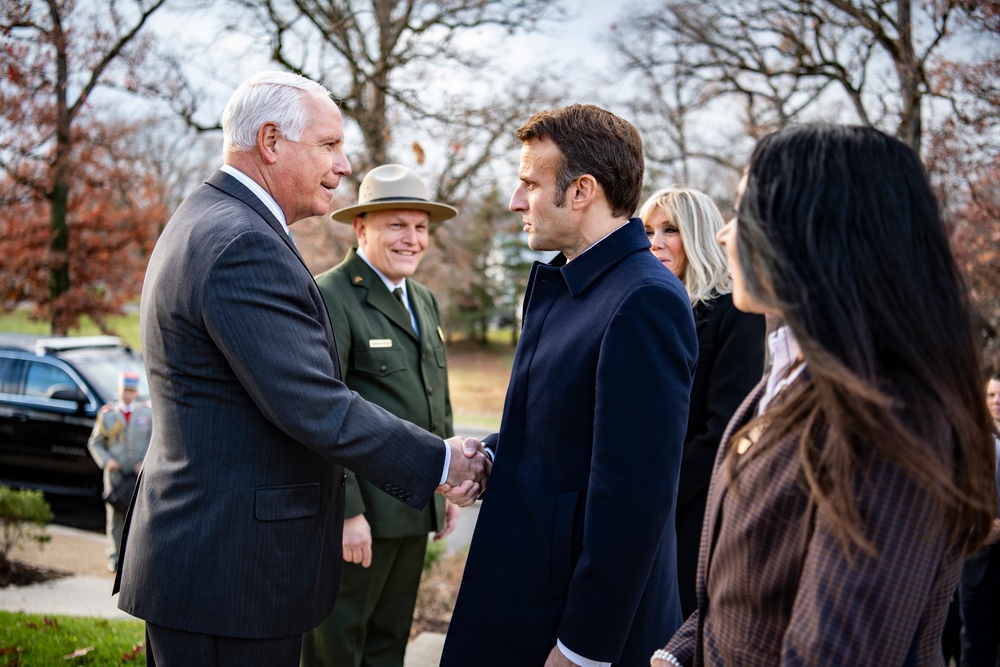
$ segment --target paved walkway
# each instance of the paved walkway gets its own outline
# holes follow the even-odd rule
[[[76,573],[70,576],[28,586],[0,588],[0,610],[30,613],[98,617],[113,619],[133,618],[117,608],[117,596],[110,595],[114,578],[105,568],[105,537],[96,533],[54,525],[47,527],[52,540],[40,547],[34,543],[20,545],[12,554],[15,560],[36,566]],[[405,667],[437,667],[445,637],[439,633],[421,633],[411,642],[407,652]],[[478,505],[462,509],[458,528],[447,540],[448,551],[455,551],[468,545],[478,516]]]

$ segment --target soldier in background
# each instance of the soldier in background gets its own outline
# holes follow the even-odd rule
[[[151,408],[148,402],[138,400],[139,386],[139,374],[125,371],[119,374],[117,388],[118,400],[101,407],[88,443],[88,449],[99,467],[104,471],[104,492],[105,498],[130,477],[139,474],[152,432]],[[106,553],[108,557],[107,567],[110,572],[117,571],[118,555],[126,510],[106,502],[106,527],[108,542]],[[126,497],[124,508],[129,503]]]

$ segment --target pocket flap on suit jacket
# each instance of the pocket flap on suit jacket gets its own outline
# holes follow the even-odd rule
[[[320,483],[303,484],[267,487],[257,488],[255,495],[255,517],[261,521],[273,521],[294,519],[315,516],[320,512]]]

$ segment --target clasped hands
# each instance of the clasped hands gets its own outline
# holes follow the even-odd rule
[[[441,493],[450,501],[461,507],[471,505],[485,490],[492,466],[491,459],[480,441],[472,438],[465,439],[455,436],[444,441],[452,450],[449,470],[446,482],[437,488],[437,492]]]

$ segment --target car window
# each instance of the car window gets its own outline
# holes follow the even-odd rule
[[[11,381],[8,377],[8,369],[12,366],[11,359],[5,357],[0,357],[0,393],[8,393],[12,390],[8,389]]]
[[[28,396],[45,398],[49,397],[52,390],[57,387],[64,388],[77,386],[69,374],[60,368],[46,362],[31,362],[28,369],[25,385],[25,395]]]
[[[148,397],[149,391],[144,368],[140,357],[120,350],[98,352],[86,350],[80,350],[66,353],[62,355],[73,363],[75,368],[105,396],[110,400],[114,399],[117,394],[117,384],[119,373],[123,371],[132,371],[138,373],[140,377],[139,396],[143,398]]]

